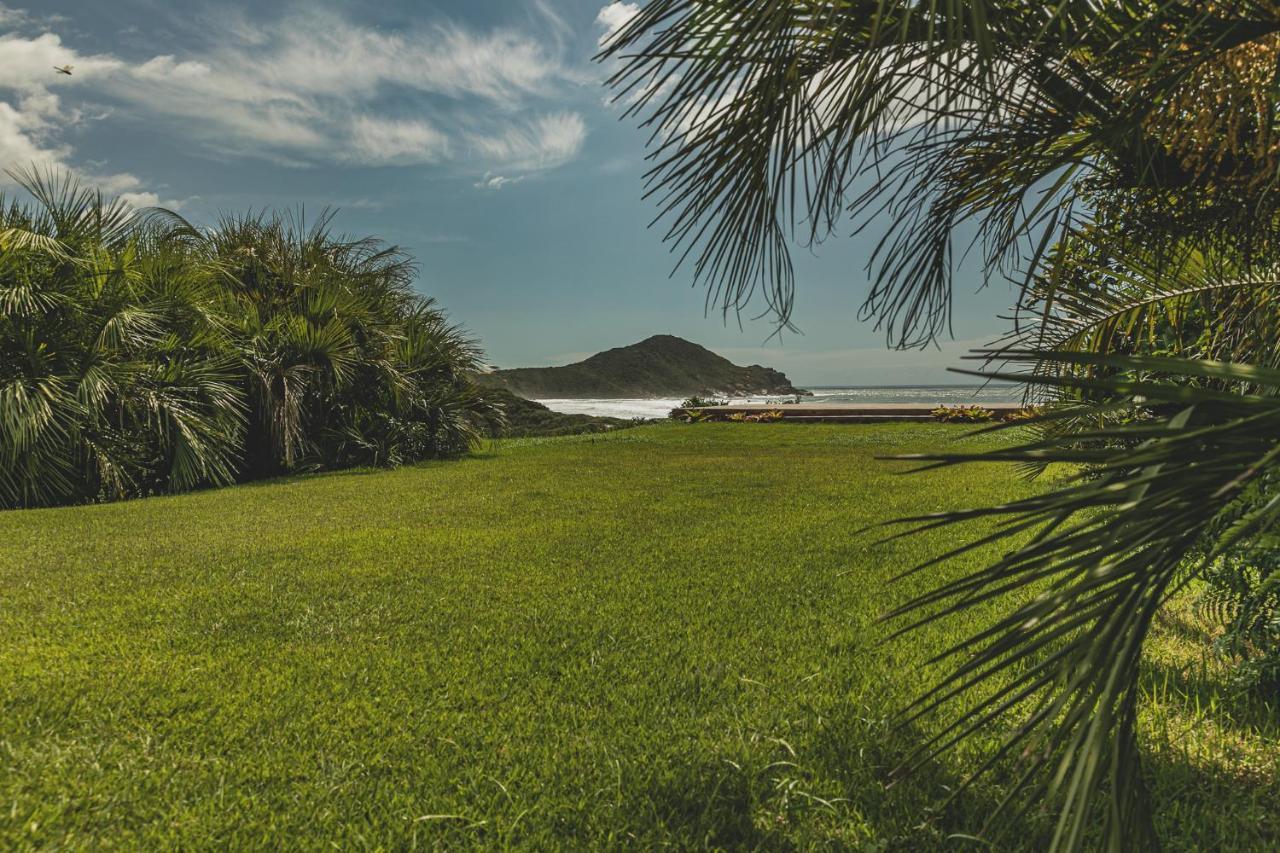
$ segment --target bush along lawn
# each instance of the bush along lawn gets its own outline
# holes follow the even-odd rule
[[[981,550],[894,586],[888,578],[955,542],[955,529],[881,544],[855,530],[897,516],[1000,501],[1038,489],[1005,467],[979,466],[901,477],[904,466],[875,456],[992,444],[956,425],[796,426],[735,424],[655,425],[602,435],[500,441],[473,457],[389,470],[310,475],[141,501],[0,513],[0,847],[472,847],[964,848],[1017,775],[1016,758],[948,801],[1003,735],[997,728],[891,786],[890,773],[944,718],[895,729],[888,719],[939,677],[925,662],[967,631],[944,623],[886,645],[880,614],[946,575],[975,569],[995,556]],[[1280,843],[1280,737],[1274,709],[1232,691],[1189,605],[1161,618],[1144,682],[1142,750],[1161,835],[1172,849],[1260,849]],[[996,847],[1036,849],[1051,833],[1052,808],[1025,814]]]
[[[334,233],[330,213],[308,222],[301,213],[225,216],[207,230],[161,210],[144,216],[63,176],[19,174],[33,204],[0,205],[0,509],[75,504],[183,491],[305,471],[402,464],[463,454],[503,422],[503,410],[468,378],[484,365],[479,345],[415,288],[417,266],[407,254],[374,238],[350,239]]]

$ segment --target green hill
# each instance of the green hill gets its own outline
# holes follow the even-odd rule
[[[477,378],[482,384],[504,388],[524,398],[603,398],[682,397],[694,395],[718,395],[737,396],[805,393],[793,386],[783,373],[761,365],[739,366],[699,345],[671,335],[656,335],[634,345],[607,350],[578,363],[557,367],[498,370]]]

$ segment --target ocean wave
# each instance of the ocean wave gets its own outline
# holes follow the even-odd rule
[[[1013,402],[1021,399],[1022,385],[992,385],[984,386],[911,386],[889,387],[834,387],[812,388],[813,396],[801,398],[805,403],[882,403],[977,404],[985,402]],[[617,418],[666,418],[672,408],[678,407],[684,400],[676,398],[629,398],[625,399],[541,399],[537,401],[555,412]],[[752,403],[781,405],[795,398],[784,396],[761,396],[729,400],[735,404]]]

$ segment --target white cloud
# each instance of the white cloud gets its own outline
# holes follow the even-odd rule
[[[223,155],[261,157],[288,164],[405,165],[445,164],[462,171],[528,172],[561,166],[580,152],[586,132],[581,116],[570,111],[545,113],[546,105],[581,81],[559,53],[561,19],[543,3],[538,19],[554,38],[507,29],[479,32],[445,22],[404,32],[388,32],[358,25],[334,14],[303,8],[264,24],[229,15],[207,32],[201,49],[127,60],[113,55],[79,53],[52,31],[32,35],[10,30],[0,39],[0,155],[4,162],[74,170],[75,154],[65,130],[90,118],[120,117],[148,122],[169,134],[182,134]],[[80,174],[140,202],[154,195],[132,174]],[[0,31],[30,24],[32,16],[0,4]],[[72,76],[55,74],[53,65],[74,65]]]
[[[61,97],[49,86],[72,87],[80,84],[76,74],[113,74],[124,64],[110,57],[80,54],[64,45],[56,34],[45,33],[29,38],[9,33],[0,36],[0,66],[5,72],[0,78],[0,93],[8,94],[8,100],[0,100],[0,164],[9,169],[63,170],[93,184],[112,187],[112,192],[136,189],[141,183],[130,174],[96,174],[75,168],[71,163],[73,148],[59,139],[61,129],[80,123],[84,117],[82,110],[64,108]],[[0,6],[0,25],[11,26],[28,20],[14,18],[22,11]],[[73,76],[58,75],[53,66],[75,65]],[[0,185],[10,183],[8,176],[0,173]]]
[[[171,55],[159,55],[145,62],[133,69],[132,73],[139,78],[155,80],[162,79],[185,80],[189,81],[210,77],[211,69],[206,63],[193,61],[185,62],[179,62]]]
[[[524,180],[525,176],[512,177],[486,172],[482,180],[473,185],[475,188],[493,191],[498,191],[509,185],[518,183]]]
[[[124,66],[123,62],[110,56],[81,54],[64,44],[56,33],[46,32],[32,38],[10,33],[0,36],[0,68],[5,69],[0,81],[2,87],[23,92],[45,91],[52,83],[68,86],[77,86],[87,78],[116,71]],[[56,74],[54,66],[75,65],[72,76]]]
[[[230,24],[199,57],[158,56],[130,70],[127,82],[120,79],[110,92],[145,108],[210,125],[224,150],[258,154],[265,145],[278,155],[311,160],[377,164],[436,163],[446,158],[452,147],[440,128],[452,112],[511,114],[533,99],[552,96],[569,72],[531,36],[507,31],[478,34],[447,23],[409,34],[389,34],[356,25],[329,14],[311,13],[245,32],[245,27]],[[414,105],[424,114],[413,119],[378,114],[369,106],[391,96]]]
[[[352,145],[348,156],[355,161],[378,165],[402,165],[438,163],[449,155],[450,144],[448,137],[429,123],[417,120],[395,120],[366,116],[355,119],[352,130]]]
[[[120,202],[136,210],[159,207],[172,211],[181,211],[188,203],[199,200],[199,196],[193,196],[186,199],[165,199],[155,192],[142,191],[140,192],[121,192],[116,196]]]
[[[119,200],[127,205],[136,209],[155,207],[160,206],[160,199],[159,195],[153,192],[126,192],[119,195]]]
[[[59,146],[40,140],[48,126],[48,119],[37,113],[24,111],[7,103],[0,102],[0,162],[16,166],[28,164],[58,164],[70,155],[70,149],[66,146]]]
[[[532,10],[548,24],[558,44],[574,37],[574,29],[565,18],[554,6],[551,0],[532,0]]]
[[[79,170],[71,170],[91,183],[103,192],[110,195],[122,195],[127,193],[140,194],[143,183],[137,176],[129,173],[115,173],[109,174],[85,173]]]
[[[158,56],[134,68],[134,75],[176,89],[192,88],[207,96],[247,103],[281,100],[297,103],[316,98],[350,99],[375,94],[384,89],[398,89],[460,98],[473,96],[507,104],[529,95],[549,93],[554,83],[568,74],[557,58],[547,54],[534,36],[505,30],[478,34],[449,23],[406,34],[386,33],[357,25],[331,14],[309,10],[306,15],[283,18],[275,23],[251,26],[234,20],[210,36],[210,46],[199,56],[182,60],[170,55]]]
[[[508,32],[477,36],[453,27],[438,29],[435,38],[413,46],[408,59],[418,61],[417,67],[391,69],[393,73],[407,74],[406,82],[422,90],[454,95],[474,95],[509,104],[523,96],[548,92],[549,83],[566,74],[558,62],[547,56],[537,42],[526,36]]]
[[[582,116],[574,112],[562,112],[537,117],[525,123],[507,125],[504,129],[493,133],[470,135],[470,142],[485,160],[505,163],[512,169],[529,171],[551,168],[567,162],[579,153],[586,137],[586,127]]]
[[[681,79],[679,74],[657,76],[656,74],[646,81],[638,82],[626,93],[609,92],[602,97],[602,104],[608,109],[620,104],[626,107],[631,107],[643,100],[657,99]],[[640,11],[640,4],[629,2],[613,2],[599,10],[595,22],[603,29],[598,41],[600,47],[606,47],[618,32],[628,24]],[[620,59],[614,58],[606,63],[605,80],[623,64]]]
[[[628,2],[612,2],[599,10],[595,21],[605,30],[598,41],[601,46],[605,45],[641,11],[638,3]]]
[[[262,143],[298,157],[375,165],[452,163],[494,170],[534,171],[561,165],[579,154],[586,131],[581,116],[568,112],[528,116],[540,101],[552,99],[576,79],[573,72],[531,35],[506,30],[478,33],[445,23],[411,34],[389,34],[367,29],[333,16],[313,14],[302,23],[257,28],[252,45],[225,44],[185,63],[151,61],[162,74],[145,98],[177,113],[196,105],[203,116],[240,137],[245,147]],[[387,95],[418,102],[422,117],[382,116],[371,113],[368,105]]]

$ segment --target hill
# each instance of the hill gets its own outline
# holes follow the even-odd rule
[[[702,346],[671,335],[657,335],[630,346],[606,350],[578,363],[557,367],[498,370],[477,377],[482,384],[504,388],[524,398],[604,398],[681,397],[695,395],[718,395],[737,396],[805,393],[795,387],[782,372],[761,365],[738,366]]]

